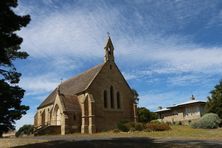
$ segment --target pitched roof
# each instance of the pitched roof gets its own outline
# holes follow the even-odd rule
[[[195,100],[191,100],[189,101],[177,104],[171,107],[172,109],[172,107],[176,107],[190,104],[197,103],[207,103],[205,101]]]
[[[69,79],[65,81],[61,84],[60,83],[59,90],[60,88],[60,93],[66,95],[73,95],[77,94],[86,90],[94,79],[98,74],[102,68],[104,64],[105,63],[97,65],[96,66],[82,73],[75,77]],[[48,105],[53,104],[54,101],[56,96],[56,89],[54,89],[52,93],[42,102],[38,108],[41,108]]]
[[[167,108],[161,108],[163,109],[159,109],[155,112],[160,112],[169,111],[171,109]]]
[[[201,103],[203,104],[207,102],[204,101],[196,100],[192,100],[185,102],[173,105],[174,106],[170,106],[162,109],[160,109],[155,112],[163,112],[171,110],[173,108],[175,108],[183,106],[190,104],[194,104]]]
[[[50,104],[53,104],[54,101],[56,96],[56,89],[54,89],[52,93],[42,102],[38,108],[40,108],[46,106]]]
[[[68,95],[60,95],[60,98],[64,106],[64,110],[69,112],[72,111],[80,111],[80,103],[79,105],[78,99],[76,95],[72,96]]]

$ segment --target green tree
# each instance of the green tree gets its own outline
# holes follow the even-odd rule
[[[138,120],[140,122],[146,123],[151,121],[152,120],[158,119],[157,118],[157,114],[153,112],[152,112],[148,109],[144,107],[139,107],[141,108],[137,108]]]
[[[29,55],[25,52],[20,51],[20,45],[23,40],[21,37],[17,36],[16,31],[19,31],[21,28],[26,26],[30,21],[30,15],[20,16],[15,14],[13,10],[18,5],[17,0],[1,0],[0,3],[0,136],[1,138],[3,133],[15,128],[14,127],[15,120],[20,119],[26,112],[30,107],[21,104],[21,100],[24,95],[24,90],[18,86],[21,74],[17,72],[15,67],[13,63],[16,59],[25,59]]]
[[[32,125],[23,125],[23,126],[19,128],[19,129],[16,133],[16,137],[18,137],[24,135],[29,135],[33,134],[34,128],[34,126]]]
[[[208,100],[205,107],[205,112],[208,113],[214,113],[218,114],[219,117],[222,118],[222,79],[214,88],[210,93],[211,93],[211,96],[208,96]]]
[[[139,96],[138,92],[134,89],[131,89],[134,95],[134,100],[137,105],[139,102]]]

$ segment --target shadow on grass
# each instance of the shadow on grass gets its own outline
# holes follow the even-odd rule
[[[74,148],[72,147],[81,148],[173,148],[177,148],[177,147],[181,148],[188,147],[192,147],[197,148],[195,147],[202,148],[221,148],[222,146],[221,144],[212,143],[195,140],[190,141],[182,140],[162,141],[155,141],[154,139],[146,138],[111,138],[113,139],[105,140],[84,140],[80,141],[64,140],[51,141],[42,143],[31,144],[22,146],[18,146],[15,148],[50,148],[48,147],[58,148],[62,147],[63,148]]]

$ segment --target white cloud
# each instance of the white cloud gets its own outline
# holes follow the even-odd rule
[[[56,70],[54,71],[58,73],[63,73],[68,71],[72,71],[77,69],[81,67],[84,64],[80,62],[82,61],[79,61],[75,59],[72,58],[72,55],[71,57],[69,56],[58,56],[60,57],[53,58],[51,62],[50,61],[50,66],[54,68],[52,69]]]
[[[203,48],[191,42],[189,36],[171,35],[166,36],[161,35],[161,31],[158,33],[149,33],[144,36],[132,35],[124,30],[124,26],[129,29],[132,24],[127,24],[125,19],[120,10],[112,7],[108,11],[104,10],[108,7],[105,3],[103,8],[99,4],[94,10],[82,9],[78,8],[74,9],[67,8],[67,10],[58,12],[54,11],[46,15],[38,15],[34,13],[34,19],[28,27],[23,30],[20,34],[24,39],[23,47],[33,56],[38,58],[47,57],[51,57],[60,58],[60,61],[72,59],[77,59],[86,60],[100,57],[101,59],[103,56],[103,49],[106,32],[111,31],[111,35],[113,38],[114,46],[116,47],[115,54],[122,61],[127,60],[128,65],[142,66],[146,67],[148,62],[162,66],[152,68],[154,73],[195,72],[221,72],[222,66],[222,58],[218,58],[222,56],[222,48]],[[172,4],[156,2],[161,6],[169,5],[169,9],[171,17],[175,17],[178,23],[188,19],[193,15],[185,13],[184,7],[186,6],[190,9],[192,8],[188,2],[175,2],[175,6],[178,13],[177,15],[170,11],[170,10],[174,8]],[[136,19],[140,19],[140,24],[144,27],[150,27],[144,19],[139,9],[135,9]],[[202,5],[192,13],[196,16],[207,9],[206,5]],[[157,12],[153,11],[155,16]],[[53,2],[50,0],[47,3]],[[164,24],[159,24],[160,27]],[[152,4],[154,8],[156,5]],[[141,33],[144,28],[142,28]]]
[[[202,84],[203,86],[203,82],[206,84],[210,82],[208,81],[212,79],[209,78],[209,76],[197,74],[188,74],[190,75],[185,75],[179,76],[169,77],[167,81],[172,85],[178,85],[176,86],[180,85],[179,86],[187,85],[196,84],[194,83],[198,84]]]
[[[106,33],[114,24],[118,14],[114,9],[112,14],[104,14],[98,10],[94,12],[87,12],[81,10],[75,11],[71,10],[69,11],[61,12],[59,13],[55,12],[43,17],[43,16],[39,17],[34,23],[30,24],[31,25],[20,33],[20,34],[24,39],[23,47],[33,56],[39,57],[50,56],[75,55],[75,57],[79,57],[83,56],[87,58],[93,56],[101,56],[103,52],[104,41],[103,40],[106,35]]]
[[[135,47],[129,43],[126,46],[129,53],[126,55],[122,55],[122,57],[127,55],[126,59],[130,59],[131,63],[136,65],[140,64],[140,66],[143,65],[143,67],[148,66],[151,62],[153,66],[149,68],[151,70],[147,70],[147,73],[151,72],[154,73],[160,73],[158,74],[165,73],[197,72],[210,73],[221,73],[222,71],[222,57],[222,49],[218,47],[219,48],[211,48],[191,47],[196,45],[193,45],[188,44],[178,45],[171,46],[171,43],[167,44],[162,47],[157,47],[151,43],[143,42],[146,43],[141,46]],[[136,45],[140,45],[141,44],[135,43]]]
[[[78,68],[82,67],[82,63],[78,61],[71,58],[60,56],[61,57],[53,58],[47,58],[49,59],[43,58],[42,57],[41,62],[36,61],[32,63],[28,63],[27,67],[31,68],[21,77],[20,86],[26,90],[26,95],[40,95],[44,93],[48,93],[57,87],[58,84],[61,83],[61,80],[66,80],[68,76],[69,77],[74,76],[66,73],[70,72],[75,73]]]
[[[122,72],[123,75],[126,80],[132,80],[138,78],[138,76],[132,73],[130,73]]]
[[[22,78],[20,83],[22,87],[26,90],[27,90],[27,95],[40,94],[48,92],[53,90],[60,82],[60,80],[53,75],[51,74],[47,74],[49,75],[44,75],[29,77],[24,77]]]

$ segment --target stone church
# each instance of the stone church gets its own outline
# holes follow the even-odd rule
[[[134,95],[130,87],[117,66],[115,62],[114,55],[114,49],[110,36],[104,48],[105,50],[104,63],[97,65],[86,71],[61,83],[40,105],[37,109],[34,119],[35,133],[36,135],[47,134],[64,134],[77,132],[82,133],[93,133],[108,130],[115,129],[117,124],[121,120],[136,121],[137,118],[136,113],[136,104],[134,100]]]

